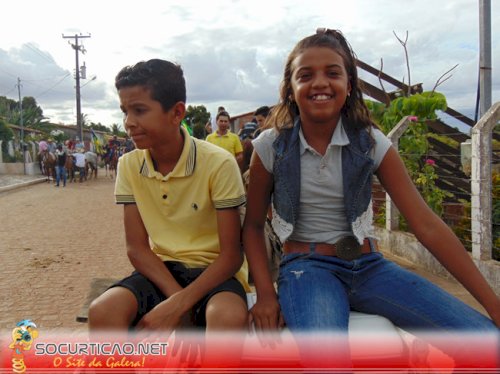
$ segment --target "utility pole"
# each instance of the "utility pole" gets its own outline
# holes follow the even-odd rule
[[[481,118],[488,110],[491,106],[492,100],[492,68],[491,45],[491,0],[479,0],[479,12],[480,50],[479,73],[480,77],[479,82],[480,90],[479,94],[480,104],[480,113],[479,118]]]
[[[79,52],[85,53],[85,48],[84,50],[83,45],[79,45],[79,39],[84,38],[91,38],[90,34],[88,35],[81,35],[65,36],[63,33],[63,38],[68,39],[74,39],[74,44],[69,42],[72,47],[75,51],[76,69],[75,67],[76,93],[76,100],[77,122],[77,130],[80,135],[80,140],[84,143],[83,132],[83,128],[81,110],[80,82]],[[82,78],[85,79],[85,77]]]
[[[17,85],[18,89],[19,104],[20,120],[21,133],[20,134],[20,146],[23,157],[24,174],[26,174],[26,166],[25,162],[26,162],[25,158],[24,139],[24,135],[23,114],[22,106],[21,91],[21,81],[19,77],[18,76],[18,81]]]

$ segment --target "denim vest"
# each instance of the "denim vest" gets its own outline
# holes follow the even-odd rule
[[[373,221],[372,200],[372,179],[374,163],[369,154],[373,146],[373,140],[367,129],[359,129],[348,123],[347,119],[343,118],[344,127],[350,143],[342,147],[342,163],[344,202],[347,219],[350,225],[353,234],[361,245],[369,234]],[[300,117],[296,117],[292,128],[282,130],[273,143],[275,154],[273,170],[274,188],[272,209],[273,211],[272,226],[283,244],[292,233],[297,219],[300,199],[300,143],[299,132],[301,124]]]

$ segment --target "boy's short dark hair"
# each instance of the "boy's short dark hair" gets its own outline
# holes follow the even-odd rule
[[[217,121],[220,116],[224,116],[228,117],[229,121],[230,120],[230,116],[228,112],[223,110],[224,111],[219,111],[216,116],[216,119]]]
[[[169,61],[158,59],[152,59],[147,61],[141,61],[134,65],[126,66],[120,70],[115,79],[115,86],[117,90],[125,87],[140,86],[147,88],[150,92],[152,99],[160,102],[164,111],[167,111],[173,107],[176,102],[186,102],[186,86],[183,71],[180,66]]]
[[[267,117],[269,115],[270,109],[268,106],[261,106],[255,111],[254,116],[261,115],[264,117]]]

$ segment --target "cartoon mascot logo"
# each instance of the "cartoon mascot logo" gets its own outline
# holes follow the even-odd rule
[[[8,347],[13,350],[12,357],[12,367],[14,373],[24,373],[26,370],[26,366],[24,362],[24,351],[29,351],[31,348],[34,339],[38,337],[38,332],[36,324],[29,320],[23,320],[17,323],[16,328],[13,329],[12,333],[12,337],[13,341]]]

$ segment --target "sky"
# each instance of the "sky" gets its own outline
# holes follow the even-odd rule
[[[262,105],[275,105],[279,98],[279,87],[287,55],[299,40],[315,32],[319,26],[342,30],[359,59],[377,68],[383,63],[383,72],[408,83],[405,53],[395,34],[403,40],[408,32],[407,46],[409,58],[411,84],[422,83],[424,90],[431,90],[440,76],[457,64],[450,78],[436,89],[446,95],[449,106],[473,118],[476,104],[479,58],[479,0],[318,0],[312,3],[302,0],[141,0],[105,0],[97,1],[25,0],[3,4],[0,29],[0,95],[17,101],[19,96],[17,84],[19,77],[21,96],[33,96],[51,122],[71,125],[76,123],[76,98],[74,73],[76,65],[75,52],[66,36],[82,35],[91,37],[78,40],[87,52],[79,55],[79,62],[87,68],[87,80],[81,80],[81,106],[87,120],[109,126],[123,123],[113,79],[122,67],[153,58],[167,59],[181,65],[185,73],[188,105],[204,105],[213,115],[221,104],[233,115],[251,112]],[[500,1],[491,0],[492,69],[492,103],[500,99]],[[360,71],[360,76],[379,87],[377,79]],[[395,88],[384,83],[387,92]]]

